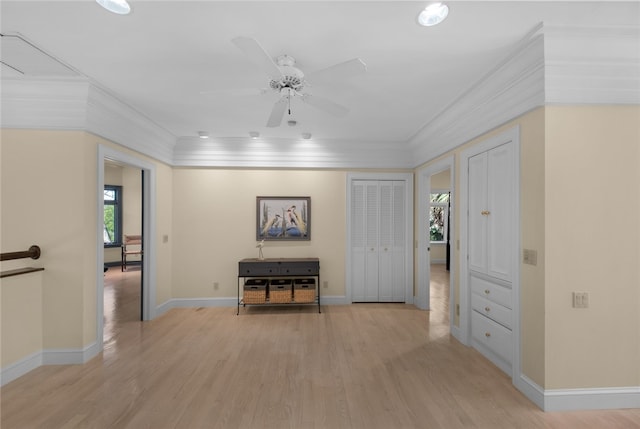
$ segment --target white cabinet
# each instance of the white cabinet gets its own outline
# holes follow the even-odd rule
[[[469,269],[484,274],[511,282],[513,273],[512,264],[512,236],[514,195],[513,188],[515,166],[513,160],[513,143],[508,143],[469,158],[469,179],[468,190],[469,200],[468,209],[469,235],[468,239]]]
[[[472,345],[498,366],[506,372],[510,372],[513,356],[513,295],[512,290],[514,278],[514,226],[517,203],[515,199],[516,165],[513,141],[474,155],[468,158],[468,227],[467,232],[468,246],[467,279],[470,291],[470,321]]]
[[[351,187],[351,280],[353,302],[405,302],[406,267],[406,220],[405,181],[385,180],[381,181],[371,180],[353,180]]]

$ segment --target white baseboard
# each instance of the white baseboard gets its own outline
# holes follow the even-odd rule
[[[352,303],[348,301],[346,296],[321,296],[321,305],[348,305]]]
[[[464,344],[463,340],[462,342],[460,331],[460,328],[454,325],[453,324],[450,328],[450,334],[457,340],[461,343]]]
[[[541,409],[545,411],[544,400],[545,402],[544,394],[544,390],[532,380],[526,376],[520,373],[520,378],[515,380],[517,381],[514,384],[516,388]]]
[[[605,388],[577,389],[552,389],[544,391],[544,411],[596,410],[613,409],[640,408],[640,386],[635,387]]]
[[[572,389],[543,389],[525,375],[521,375],[516,387],[529,399],[545,412],[562,411],[591,410],[640,408],[640,386],[634,387],[602,388]]]
[[[2,369],[0,376],[0,386],[3,386],[37,368],[43,365],[42,351],[38,351]]]
[[[38,351],[2,369],[0,373],[0,387],[18,378],[43,365],[60,365],[81,364],[85,363],[100,353],[98,342],[95,342],[82,349],[51,349]]]
[[[161,315],[173,308],[187,308],[210,307],[237,307],[237,297],[229,297],[227,298],[175,298],[167,301],[156,308],[156,317]],[[351,304],[346,298],[345,296],[321,296],[321,305],[344,305]]]

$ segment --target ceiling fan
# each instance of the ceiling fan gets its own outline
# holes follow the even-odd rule
[[[295,67],[295,59],[288,55],[281,55],[274,60],[255,39],[243,36],[232,39],[232,43],[242,51],[248,58],[262,69],[270,78],[269,87],[272,91],[278,93],[280,97],[274,104],[267,123],[267,127],[277,127],[281,124],[285,111],[290,108],[291,99],[298,96],[304,102],[318,109],[337,116],[344,116],[349,112],[348,108],[330,100],[303,92],[305,87],[315,83],[332,82],[367,72],[366,65],[361,59],[355,58],[306,75],[299,69]]]

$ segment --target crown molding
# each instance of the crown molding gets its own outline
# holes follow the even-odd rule
[[[244,138],[200,139],[196,137],[186,137],[179,139],[174,151],[173,165],[184,167],[234,167],[257,168],[409,168],[411,163],[406,144],[401,142],[375,142],[324,140],[318,139],[309,140],[279,139],[256,139]]]
[[[488,131],[495,128],[524,113],[544,104],[545,69],[544,64],[544,38],[539,32],[543,25],[539,25],[514,47],[508,56],[456,99],[408,141],[412,151],[413,167],[429,161]]]
[[[547,26],[541,23],[529,32],[512,50],[506,58],[425,125],[409,140],[415,167],[431,160],[533,109],[548,104],[640,104],[640,27],[559,27]]]
[[[53,129],[85,130],[173,166],[196,167],[300,168],[414,168],[451,150],[538,107],[548,104],[640,104],[640,27],[553,27],[540,23],[516,44],[502,61],[456,98],[405,142],[371,142],[361,141],[270,139],[228,138],[203,140],[196,138],[178,138],[145,116],[86,78],[39,79],[26,77],[3,77],[2,82],[2,109],[1,126],[7,128]]]
[[[574,27],[568,28],[544,27],[545,47],[545,101],[549,104],[640,104],[640,27],[604,27],[590,28]]]
[[[91,85],[89,89],[86,105],[87,115],[86,130],[92,133],[168,164],[173,164],[173,153],[176,142],[176,137],[156,124],[140,113],[97,86]]]
[[[1,105],[2,109],[1,126],[7,128],[50,129],[81,130],[85,128],[86,118],[86,103],[89,90],[89,81],[83,78],[41,79],[23,77],[19,78],[3,78],[1,86]]]

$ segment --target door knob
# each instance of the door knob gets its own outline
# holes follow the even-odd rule
[[[488,216],[490,213],[490,211],[484,210],[485,211],[481,211],[481,215],[486,216]]]

